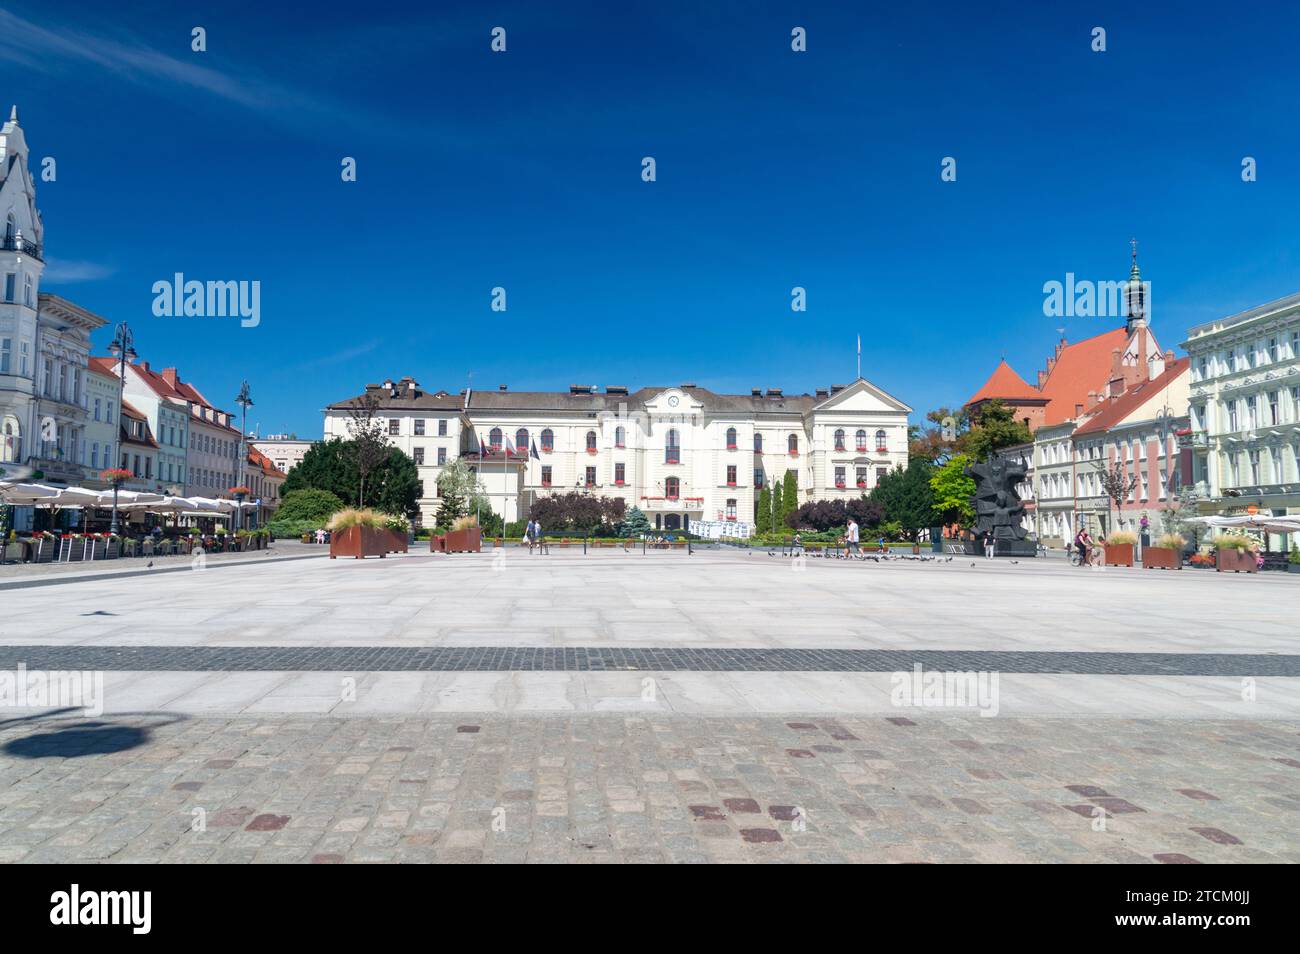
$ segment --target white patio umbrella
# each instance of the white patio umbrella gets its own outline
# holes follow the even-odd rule
[[[1300,515],[1278,516],[1262,515],[1212,516],[1189,518],[1188,522],[1202,524],[1214,528],[1255,530],[1279,534],[1300,533]]]
[[[11,506],[32,506],[58,496],[60,489],[39,484],[0,481],[0,503]]]
[[[166,499],[164,495],[152,492],[142,492],[123,490],[119,490],[117,495],[119,509],[126,505],[161,503]],[[111,506],[113,497],[112,491],[99,491],[101,506]]]
[[[43,506],[62,508],[95,507],[101,505],[102,501],[101,491],[77,487],[60,488],[57,496],[38,505]]]

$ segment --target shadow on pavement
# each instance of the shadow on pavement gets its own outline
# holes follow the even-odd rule
[[[111,719],[88,720],[75,716],[65,724],[49,727],[42,725],[40,731],[7,741],[0,748],[7,755],[20,758],[71,758],[118,753],[142,746],[149,742],[155,729],[180,721],[186,717],[174,714],[143,713],[124,713]],[[0,722],[0,730],[25,723],[41,724],[81,709],[60,709],[45,713]]]

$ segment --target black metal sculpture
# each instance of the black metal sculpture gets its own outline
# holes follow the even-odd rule
[[[967,548],[976,553],[986,539],[993,538],[996,555],[1036,556],[1036,546],[1033,541],[1026,540],[1026,531],[1022,523],[1025,508],[1015,487],[1027,477],[1026,465],[995,455],[987,461],[967,466],[964,473],[975,480],[976,488],[973,498],[976,520],[973,530],[976,539]]]

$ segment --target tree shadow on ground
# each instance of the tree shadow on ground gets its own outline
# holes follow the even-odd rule
[[[112,719],[89,720],[81,718],[51,727],[42,726],[40,731],[7,741],[0,748],[7,755],[24,759],[67,758],[114,754],[143,746],[151,740],[154,729],[183,719],[175,714],[147,713],[124,713]],[[62,709],[38,715],[0,722],[0,729],[23,723],[40,723],[80,709]]]

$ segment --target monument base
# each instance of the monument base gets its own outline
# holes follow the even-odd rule
[[[1037,557],[1037,546],[1034,541],[1027,539],[998,539],[995,544],[995,556],[1001,557],[1032,558]],[[965,540],[965,555],[984,557],[983,540]]]

